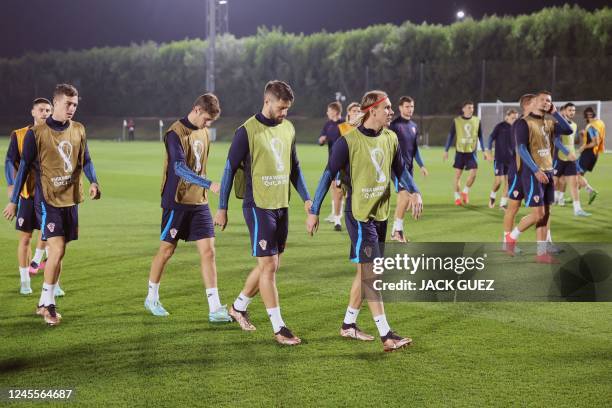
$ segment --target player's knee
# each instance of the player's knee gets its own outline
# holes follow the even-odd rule
[[[547,213],[544,209],[545,208],[539,208],[536,214],[536,227],[541,227],[546,225],[548,220]]]
[[[279,264],[278,259],[277,259],[273,257],[266,260],[266,261],[262,263],[261,268],[262,274],[267,276],[269,277],[274,275],[278,269]]]
[[[20,240],[19,240],[21,245],[24,246],[29,247],[31,243],[31,239],[32,239],[31,235],[23,234],[25,235],[21,235]]]
[[[202,258],[207,259],[214,259],[216,255],[216,251],[214,247],[212,246],[207,246],[207,247],[200,249],[200,254]]]
[[[175,246],[163,246],[159,248],[158,256],[160,257],[165,261],[169,260],[173,255],[175,250]]]
[[[49,251],[49,255],[55,257],[60,260],[63,259],[65,252],[65,246],[53,246]]]

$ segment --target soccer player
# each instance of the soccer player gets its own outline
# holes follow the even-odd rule
[[[587,122],[587,126],[584,132],[582,145],[578,151],[580,156],[579,161],[579,175],[578,180],[580,189],[585,188],[589,194],[589,205],[594,201],[598,193],[588,182],[585,176],[587,171],[592,172],[597,161],[598,155],[605,151],[605,125],[603,121],[596,118],[595,112],[591,107],[587,107],[584,112],[584,116]]]
[[[276,342],[285,345],[297,345],[302,341],[288,329],[281,316],[276,280],[281,255],[284,251],[288,233],[289,181],[293,184],[308,210],[312,203],[299,163],[295,143],[295,131],[291,122],[285,119],[294,100],[293,91],[287,83],[275,80],[267,83],[264,92],[264,102],[261,112],[249,118],[236,132],[230,147],[221,185],[219,208],[215,216],[215,224],[225,230],[228,221],[227,214],[229,197],[233,182],[236,181],[235,194],[243,200],[243,214],[249,230],[251,240],[252,256],[257,257],[257,264],[248,276],[241,292],[228,311],[244,331],[255,330],[246,309],[253,298],[259,291],[271,322]]]
[[[521,202],[524,198],[524,194],[521,181],[520,167],[516,164],[521,162],[517,160],[516,145],[516,129],[518,120],[511,125],[510,146],[510,159],[508,169],[508,179],[509,183],[508,196],[508,206],[504,214],[503,229],[504,229],[503,240],[503,248],[508,251],[506,244],[507,238],[510,234],[514,234],[514,240],[518,239],[518,230],[514,231],[514,225],[516,216],[520,208]],[[519,103],[522,113],[521,118],[528,116],[535,108],[535,102],[536,96],[532,94],[526,94],[520,97]],[[517,254],[521,253],[520,249],[515,245],[509,251],[511,255]]]
[[[555,194],[555,202],[560,205],[565,205],[564,196],[565,185],[569,184],[571,194],[573,203],[574,216],[590,216],[590,214],[584,211],[581,207],[576,177],[577,173],[576,158],[576,153],[574,143],[577,130],[577,124],[571,120],[575,117],[576,106],[570,102],[561,107],[560,112],[572,128],[572,135],[556,135],[555,140],[554,174]]]
[[[462,115],[455,118],[451,126],[444,152],[443,159],[445,162],[448,158],[448,151],[454,142],[456,150],[454,165],[455,170],[454,185],[454,193],[455,205],[460,206],[460,205],[469,203],[469,191],[475,180],[478,168],[476,151],[478,142],[484,154],[484,145],[482,139],[482,132],[479,118],[473,115],[474,109],[474,103],[471,101],[465,101],[462,105]],[[469,175],[462,193],[460,186],[463,170],[469,170]]]
[[[400,96],[398,108],[401,114],[391,122],[389,129],[397,134],[400,149],[404,162],[408,169],[411,175],[413,175],[413,160],[415,160],[419,166],[424,177],[426,177],[428,172],[421,157],[418,145],[418,129],[417,125],[412,119],[415,107],[415,102],[413,98],[409,96]],[[399,182],[398,178],[394,177],[396,193],[398,193],[393,226],[391,234],[391,239],[403,243],[410,241],[404,236],[403,225],[404,217],[410,201],[409,194],[406,190]]]
[[[320,145],[328,144],[328,155],[331,154],[333,144],[341,136],[339,126],[345,120],[341,117],[342,111],[342,105],[336,101],[328,104],[326,113],[328,120],[325,124],[322,130],[318,141]],[[336,182],[331,184],[332,196],[332,210],[330,215],[325,220],[334,223],[334,228],[337,232],[342,230],[341,221],[343,194],[339,181],[339,175],[337,175]]]
[[[571,127],[552,103],[551,94],[546,91],[540,91],[536,96],[536,102],[535,111],[518,121],[516,129],[517,147],[521,162],[521,179],[523,186],[523,190],[526,194],[525,205],[532,208],[531,214],[523,218],[513,232],[506,237],[506,250],[512,253],[518,237],[514,231],[523,232],[532,225],[536,226],[537,251],[536,262],[549,264],[558,262],[551,254],[549,250],[549,239],[550,229],[549,225],[550,207],[554,199],[553,170],[552,152],[551,145],[555,134],[567,135],[572,133]],[[552,114],[555,121],[545,117],[546,114]]]
[[[28,295],[32,293],[30,281],[30,275],[36,275],[40,269],[44,269],[45,262],[43,258],[45,251],[45,244],[39,236],[34,257],[30,262],[31,252],[30,245],[34,229],[40,230],[40,225],[37,221],[34,206],[34,199],[35,177],[31,172],[27,177],[24,187],[20,194],[16,219],[16,228],[19,232],[19,241],[17,250],[20,278],[21,282],[20,291],[21,295]],[[29,125],[23,128],[14,130],[11,135],[5,161],[5,175],[8,187],[8,198],[12,197],[15,173],[17,173],[22,152],[25,134],[33,125]],[[42,124],[51,114],[52,109],[51,102],[44,98],[36,98],[33,102],[31,113],[34,120],[34,126]]]
[[[209,322],[227,322],[232,321],[226,307],[221,305],[217,287],[217,280],[214,239],[214,224],[208,204],[207,189],[219,194],[220,184],[212,182],[205,177],[210,145],[208,126],[221,115],[219,102],[216,96],[207,92],[196,99],[188,115],[172,124],[166,132],[164,140],[166,152],[161,204],[162,208],[161,241],[159,249],[151,264],[148,295],[143,305],[155,316],[165,316],[169,314],[159,300],[159,290],[160,282],[165,266],[172,256],[180,239],[187,241],[195,241],[200,257],[200,266],[209,308]]]
[[[373,278],[373,259],[382,256],[382,252],[387,230],[387,221],[390,211],[391,176],[395,175],[410,194],[410,205],[413,217],[418,219],[422,211],[422,198],[404,162],[399,147],[397,136],[387,128],[390,124],[393,114],[392,106],[386,93],[382,91],[370,91],[365,94],[361,102],[362,117],[358,122],[356,128],[336,143],[319,183],[312,206],[306,222],[307,230],[311,235],[317,230],[321,205],[333,177],[340,169],[344,169],[350,180],[347,195],[347,209],[345,213],[345,219],[351,242],[350,260],[358,264],[357,271],[350,293],[349,303],[340,332],[341,336],[370,342],[374,338],[357,328],[356,322],[364,297],[367,301],[380,335],[384,351],[393,351],[411,344],[413,340],[398,335],[392,331],[387,321],[381,295],[371,285]]]
[[[89,154],[84,126],[80,123],[72,120],[79,102],[77,88],[68,84],[58,84],[53,95],[53,113],[44,123],[33,127],[26,133],[21,160],[15,181],[13,195],[2,213],[9,221],[15,217],[19,195],[30,171],[34,168],[36,177],[35,198],[36,213],[40,220],[42,239],[46,240],[49,251],[44,273],[44,282],[37,311],[48,325],[56,325],[60,323],[61,316],[56,310],[54,287],[58,282],[67,244],[71,241],[78,239],[78,204],[83,201],[83,191],[81,176],[84,172],[90,183],[89,194],[91,199],[99,199],[101,195],[94,167]]]
[[[485,155],[485,159],[492,160],[492,153],[493,145],[495,142],[494,167],[495,177],[489,199],[489,208],[494,208],[496,199],[496,194],[503,182],[503,191],[500,203],[500,207],[504,209],[507,208],[508,196],[508,173],[510,162],[513,158],[512,149],[512,140],[511,129],[518,116],[518,112],[513,109],[509,109],[506,113],[503,121],[497,124],[490,135]]]

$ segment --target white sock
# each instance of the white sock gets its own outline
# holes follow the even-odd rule
[[[339,215],[335,216],[334,217],[334,223],[337,225],[341,225],[341,216]]]
[[[207,288],[206,290],[206,294],[208,302],[210,312],[213,312],[221,308],[220,297],[219,299],[218,289],[216,288]]]
[[[149,280],[148,287],[148,293],[147,300],[150,302],[154,302],[159,301],[159,289],[160,283],[154,283],[150,281]]]
[[[403,219],[397,219],[397,217],[394,221],[393,226],[393,230],[396,231],[403,231]]]
[[[547,234],[546,239],[547,242],[551,242],[552,244],[552,238],[550,230],[547,230]]]
[[[460,199],[460,193],[458,192],[454,192],[454,196],[455,200]]]
[[[56,285],[43,283],[41,296],[39,304],[44,306],[48,306],[55,303],[54,290],[54,286]]]
[[[331,214],[335,216],[336,212],[335,211],[335,204],[333,200],[331,202]]]
[[[578,213],[577,212],[582,210],[580,201],[573,201],[573,205],[574,213]]]
[[[469,187],[465,186],[463,190],[463,193],[468,194],[470,189]]]
[[[513,240],[517,240],[519,237],[521,233],[518,228],[519,227],[515,227],[510,234],[510,236]]]
[[[359,309],[354,309],[349,306],[345,314],[344,321],[342,321],[346,324],[355,324],[359,313]]]
[[[546,254],[548,242],[546,241],[537,241],[537,254],[538,256]]]
[[[29,269],[29,268],[30,267],[19,267],[20,277],[22,283],[27,283],[29,287],[30,282]]]
[[[251,303],[252,299],[241,292],[234,302],[233,305],[234,309],[238,311],[246,311],[249,304]]]
[[[559,200],[559,202],[563,202],[564,200],[564,192],[560,191],[559,194],[558,202]]]
[[[504,197],[501,198],[501,200],[500,205],[503,206],[507,206],[508,200],[508,198],[504,196]]]
[[[560,192],[555,190],[554,193],[554,200],[555,202],[559,202],[559,194]]]
[[[386,315],[382,314],[384,315],[375,316],[374,319],[376,325],[378,329],[379,333],[381,337],[386,335],[391,330],[389,325],[387,322]]]
[[[281,316],[280,309],[280,307],[276,307],[274,308],[266,309],[269,317],[272,324],[274,333],[277,333],[280,329],[280,328],[285,326],[285,324]]]
[[[342,215],[344,211],[345,206],[345,202],[344,197],[341,201],[341,209],[340,214]]]
[[[491,190],[490,197],[491,199],[495,199],[496,197],[496,192],[492,191]]]
[[[36,248],[34,258],[31,260],[37,264],[41,264],[40,263],[42,260],[43,255],[45,252],[45,250]]]

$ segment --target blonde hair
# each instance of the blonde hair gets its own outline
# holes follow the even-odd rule
[[[372,105],[384,98],[388,98],[388,95],[384,91],[378,90],[373,90],[365,93],[362,99],[360,104],[362,111],[360,115],[349,124],[356,127],[360,126],[369,118],[371,105]],[[364,111],[364,107],[366,110]]]
[[[360,108],[362,106],[357,102],[352,102],[347,106],[346,113],[346,121],[348,122],[350,118],[349,119],[350,112],[352,108],[356,107]]]

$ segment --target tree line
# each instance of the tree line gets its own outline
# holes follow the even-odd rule
[[[272,78],[290,82],[296,94],[294,113],[307,116],[322,115],[326,105],[339,91],[350,101],[359,99],[366,89],[378,88],[388,91],[394,100],[404,93],[416,97],[419,110],[426,114],[454,113],[463,99],[515,101],[525,91],[553,88],[555,99],[611,99],[612,83],[608,68],[612,65],[612,8],[589,12],[574,5],[544,9],[534,14],[511,17],[490,16],[478,21],[469,19],[448,26],[427,24],[378,25],[344,32],[303,35],[285,33],[280,29],[261,28],[255,36],[241,38],[225,35],[217,39],[216,64],[216,92],[220,97],[225,115],[247,115],[259,108],[264,83]],[[185,112],[197,95],[205,90],[207,42],[198,38],[162,44],[151,42],[123,47],[107,47],[76,51],[52,51],[9,59],[0,59],[0,76],[3,90],[0,94],[0,115],[20,115],[35,96],[48,96],[57,82],[69,82],[78,87],[82,98],[80,113],[87,115],[122,116],[173,116]]]

